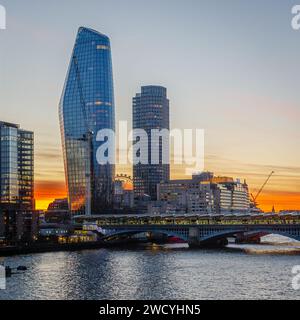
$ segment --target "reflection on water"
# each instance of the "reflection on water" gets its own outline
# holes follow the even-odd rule
[[[2,258],[2,262],[13,267],[24,265],[29,267],[28,271],[14,275],[7,280],[7,289],[0,291],[0,299],[300,299],[300,291],[293,290],[291,285],[292,277],[291,269],[295,265],[300,264],[300,243],[292,243],[281,238],[266,238],[263,245],[238,245],[230,244],[229,248],[224,250],[189,250],[172,246],[157,246],[133,250],[109,250],[105,249],[76,252],[62,252],[37,254]]]

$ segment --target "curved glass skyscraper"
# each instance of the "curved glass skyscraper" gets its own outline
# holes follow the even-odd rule
[[[59,112],[64,158],[65,171],[70,209],[73,213],[92,214],[102,213],[112,206],[114,172],[115,168],[113,164],[98,164],[96,158],[96,152],[101,143],[96,141],[97,132],[102,129],[115,129],[114,96],[110,41],[108,37],[92,29],[81,27],[78,32],[69,67],[60,103]]]

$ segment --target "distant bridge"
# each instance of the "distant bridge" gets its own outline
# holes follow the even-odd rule
[[[224,245],[228,237],[246,235],[259,236],[270,234],[276,234],[285,236],[300,241],[300,217],[283,217],[275,215],[270,217],[260,216],[256,217],[246,216],[240,216],[214,217],[189,215],[179,216],[170,216],[166,215],[156,216],[147,216],[143,215],[135,216],[103,216],[81,216],[74,218],[79,222],[84,223],[86,229],[95,230],[97,229],[100,234],[103,241],[112,241],[119,238],[129,237],[141,233],[160,233],[169,236],[175,236],[185,241],[191,246]]]

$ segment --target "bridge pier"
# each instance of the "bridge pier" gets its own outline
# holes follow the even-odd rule
[[[261,237],[266,234],[262,234],[260,233],[252,234],[248,234],[244,233],[246,234],[237,234],[236,238],[235,239],[235,243],[238,244],[260,244],[261,242]]]
[[[188,243],[190,248],[217,248],[226,246],[228,243],[228,241],[226,237],[218,238],[214,238],[203,240],[202,240],[199,227],[190,227],[189,230],[189,236]]]
[[[223,238],[221,239],[214,239],[202,241],[194,242],[190,242],[188,243],[190,248],[221,248],[226,246],[227,244],[228,246],[228,242],[227,238]]]

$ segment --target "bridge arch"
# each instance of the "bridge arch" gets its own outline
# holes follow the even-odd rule
[[[242,229],[238,230],[228,230],[220,232],[213,232],[210,234],[199,239],[202,242],[220,239],[229,237],[234,236],[239,234],[243,234],[246,232],[251,232],[251,236],[256,236],[260,234],[264,234],[260,237],[271,234],[284,236],[291,239],[298,241],[300,241],[300,234],[299,236],[295,234],[284,231],[265,229],[258,228],[260,229],[246,231]]]
[[[118,230],[109,234],[105,235],[99,239],[106,241],[111,238],[114,237],[130,235],[133,235],[141,233],[146,233],[148,232],[166,234],[164,235],[178,237],[184,241],[188,241],[188,232],[179,232],[174,230],[166,229],[165,229],[145,228],[147,229],[138,229],[130,230],[132,229],[124,230]]]
[[[225,239],[225,238],[234,236],[238,234],[242,234],[246,231],[242,230],[223,230],[225,231],[218,232],[214,232],[208,235],[199,238],[200,242],[204,242],[214,240]]]
[[[283,231],[272,230],[272,231],[265,229],[261,229],[256,233],[264,233],[264,237],[265,235],[269,235],[271,234],[284,236],[291,239],[298,241],[300,241],[300,235],[298,235],[291,233]]]

